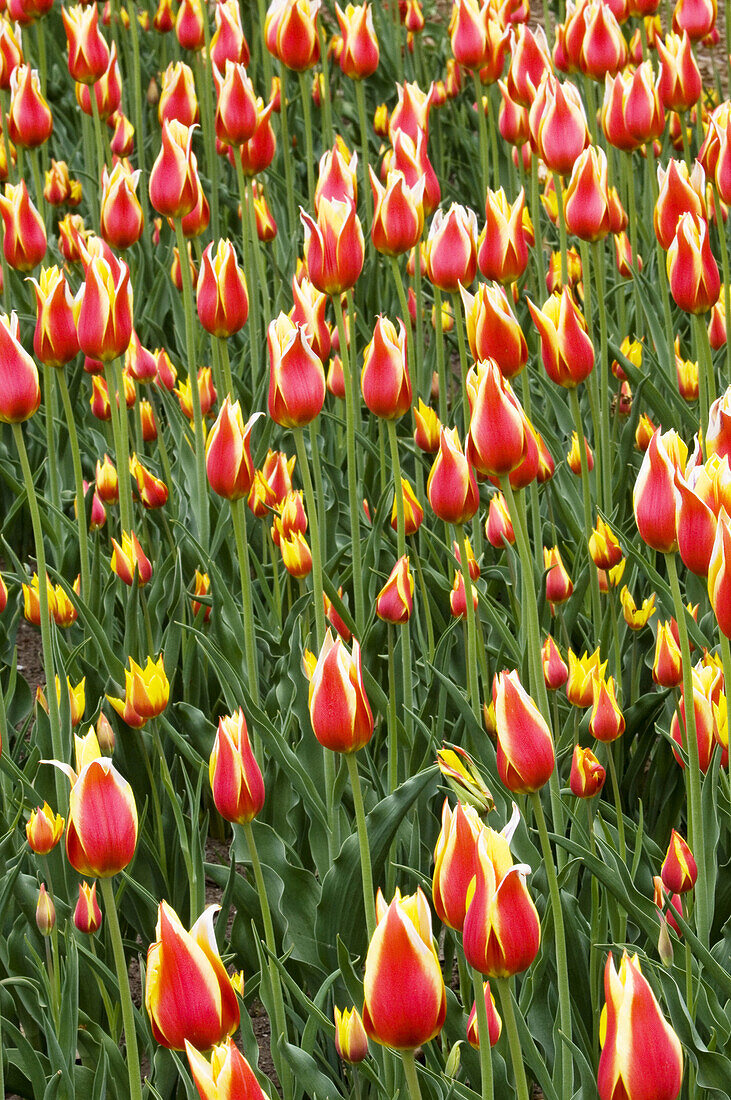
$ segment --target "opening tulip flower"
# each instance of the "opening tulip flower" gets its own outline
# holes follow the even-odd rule
[[[138,818],[132,786],[120,774],[109,759],[98,755],[98,741],[88,754],[93,756],[82,766],[78,775],[68,766],[55,761],[49,761],[66,773],[72,781],[66,836],[66,850],[69,861],[76,871],[85,876],[104,878],[111,877],[128,866],[135,852],[138,832]]]
[[[185,1048],[194,1082],[202,1100],[266,1100],[266,1096],[249,1064],[237,1047],[233,1039],[229,1038],[227,1043],[222,1043],[214,1047],[209,1058],[202,1054],[186,1039]]]
[[[373,734],[373,718],[362,680],[359,642],[354,641],[352,656],[348,652],[341,638],[333,639],[332,632],[328,629],[309,685],[309,708],[312,727],[316,737],[323,746],[336,752],[348,753],[355,752],[367,744]]]
[[[433,944],[431,914],[425,895],[418,887],[416,894],[402,898],[399,890],[388,907],[379,891],[377,902],[378,923],[368,949],[365,966],[363,1022],[367,1036],[380,1044],[398,1050],[413,1050],[435,1037],[442,1028],[446,1015],[446,992],[438,958]]]
[[[155,1040],[167,1049],[184,1050],[187,1041],[197,1051],[206,1051],[227,1038],[239,1026],[240,1012],[235,990],[221,960],[212,923],[219,906],[208,906],[189,931],[185,930],[177,914],[166,901],[162,901],[159,906],[155,942],[148,948],[145,993],[145,1004]]]
[[[508,789],[516,793],[530,793],[538,790],[548,782],[555,765],[555,753],[550,729],[533,701],[521,684],[517,671],[500,673],[493,684],[493,698],[497,731],[497,765],[500,778]]]

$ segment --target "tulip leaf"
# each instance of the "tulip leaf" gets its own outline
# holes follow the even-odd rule
[[[345,841],[333,865],[326,875],[322,885],[322,896],[317,909],[316,934],[323,964],[329,973],[337,966],[336,938],[338,934],[351,951],[363,954],[367,943],[363,905],[359,848],[357,835],[353,832]],[[434,784],[437,770],[434,766],[412,777],[376,805],[367,816],[367,827],[373,872],[374,888],[378,885],[391,843],[408,812],[430,784]]]
[[[295,1073],[298,1085],[313,1100],[342,1100],[342,1094],[332,1079],[328,1077],[318,1068],[314,1058],[309,1054],[284,1040],[280,1040],[279,1049]]]
[[[731,1056],[715,1051],[709,1051],[697,1031],[676,981],[667,970],[657,966],[655,973],[660,984],[669,1010],[673,1027],[688,1053],[697,1066],[697,1085],[718,1093],[723,1097],[728,1097],[731,1077]]]

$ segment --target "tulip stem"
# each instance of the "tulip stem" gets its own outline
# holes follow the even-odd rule
[[[245,183],[244,192],[246,200],[244,214],[248,221],[248,239],[250,243],[250,273],[249,277],[251,316],[250,324],[252,329],[256,328],[255,346],[257,359],[253,360],[252,381],[252,409],[255,403],[261,366],[260,335],[265,342],[266,325],[271,313],[271,309],[268,299],[267,281],[260,250],[254,203],[253,183],[247,179]],[[262,326],[262,304],[264,308],[264,323]]]
[[[315,182],[314,177],[314,157],[312,124],[310,95],[307,86],[307,78],[305,72],[298,73],[304,123],[305,135],[305,153],[308,189],[308,198],[310,207],[314,207]]]
[[[569,390],[572,413],[577,434],[581,468],[581,479],[585,530],[587,550],[592,531],[592,517],[590,487],[590,477],[577,388],[573,387]],[[597,570],[591,560],[589,564],[592,613],[595,637],[598,641],[601,629],[601,604]]]
[[[481,1094],[482,1100],[493,1100],[494,1092],[491,1048],[484,987],[482,974],[472,967],[472,975],[475,1001],[481,1075]]]
[[[725,225],[722,217],[719,213],[716,220],[721,255],[723,283],[724,321],[726,336],[726,360],[728,381],[731,382],[731,341],[729,337],[731,333],[731,275],[729,264],[728,246],[726,240]],[[722,207],[717,186],[714,184],[713,194],[716,212],[720,212]]]
[[[279,66],[280,74],[280,122],[285,181],[286,198],[288,217],[288,230],[290,234],[294,234],[295,226],[295,201],[293,172],[291,150],[287,113],[287,69],[281,61]]]
[[[174,220],[176,239],[179,252],[184,309],[188,378],[194,417],[196,476],[194,499],[199,539],[207,555],[209,547],[209,520],[205,463],[205,436],[197,374],[195,348],[195,336],[193,326],[193,291],[186,244],[181,219],[177,216]]]
[[[447,399],[448,381],[446,371],[444,339],[442,320],[442,301],[440,289],[434,286],[435,312],[437,370],[439,387],[438,399],[439,415],[440,422],[445,425],[447,418]]]
[[[418,1079],[415,1061],[415,1050],[402,1050],[400,1052],[404,1069],[410,1100],[422,1100],[422,1096]]]
[[[409,370],[414,370],[414,344],[410,313],[408,309],[408,300],[397,256],[391,256],[391,265],[404,324],[406,332],[407,346],[407,366]]]
[[[196,71],[200,93],[202,127],[206,165],[210,182],[211,214],[211,227],[214,241],[220,238],[219,225],[219,185],[214,123],[214,111],[211,92],[213,82],[212,71],[212,62],[210,56],[210,29],[207,10],[203,8],[203,22],[205,41],[205,58],[203,51],[198,51],[195,56]]]
[[[322,85],[321,106],[324,140],[326,147],[331,147],[333,143],[332,108],[330,82],[327,53],[327,44],[322,20],[317,19],[317,31],[323,80]]]
[[[462,313],[462,305],[459,293],[452,294],[455,327],[457,332],[458,348],[459,352],[463,410],[464,433],[466,438],[470,425],[470,409],[467,391],[467,381],[468,365],[464,324]]]
[[[530,195],[531,217],[534,233],[534,240],[533,251],[536,269],[538,294],[543,295],[546,284],[546,276],[544,264],[543,241],[541,226],[541,207],[539,193],[538,160],[537,156],[531,156],[531,190]],[[521,155],[519,152],[519,160],[522,165]]]
[[[701,427],[704,432],[708,427],[708,409],[716,399],[716,392],[715,375],[713,365],[712,355],[707,328],[701,315],[695,314],[693,320],[696,336],[696,350],[699,360],[699,373],[705,377],[706,385],[706,394],[707,408],[702,418]]]
[[[472,69],[472,75],[476,102],[475,106],[477,115],[478,133],[480,153],[482,190],[483,202],[490,186],[490,157],[485,109],[483,105],[483,86],[478,69]],[[497,177],[497,159],[492,169]],[[487,110],[489,111],[489,97]]]
[[[54,425],[57,414],[54,369],[44,364],[42,368],[43,386],[45,431],[48,467],[48,492],[51,504],[60,511],[61,505],[59,485],[57,457],[57,449],[54,437]],[[49,517],[54,536],[54,541],[58,544],[60,540],[59,517],[54,511]]]
[[[250,292],[249,297],[251,315],[249,319],[249,337],[251,361],[251,376],[252,394],[251,407],[253,410],[258,382],[260,359],[259,334],[260,326],[259,317],[258,280],[254,276],[251,252],[251,238],[248,207],[250,197],[244,175],[240,156],[237,151],[234,159],[241,210],[243,257],[245,275]]]
[[[265,0],[257,0],[258,20],[254,21],[254,31],[258,32],[262,53],[262,62],[264,81],[266,88],[266,94],[269,94],[272,80],[272,75],[271,58],[265,40],[266,12],[267,10]]]
[[[502,1017],[505,1024],[513,1069],[518,1100],[529,1100],[529,1093],[523,1060],[520,1038],[518,1033],[514,1009],[512,992],[509,978],[498,978],[497,983]],[[563,1095],[570,1096],[571,1092]]]
[[[600,408],[602,497],[605,513],[612,514],[612,467],[609,428],[609,407],[610,399],[606,309],[605,294],[604,247],[602,241],[595,241],[592,247],[592,256],[597,294],[597,307],[600,331],[600,379],[599,383],[601,408]]]
[[[367,929],[369,940],[371,939],[376,927],[375,897],[374,893],[371,860],[362,791],[355,752],[349,752],[344,754],[348,770],[353,796],[360,853],[362,884]]]
[[[457,524],[454,529],[460,549],[460,563],[465,592],[467,628],[467,664],[468,692],[473,711],[479,724],[481,720],[480,707],[479,684],[477,669],[475,612],[467,551],[467,542],[463,524]]]
[[[363,181],[367,228],[369,233],[372,229],[374,212],[373,207],[373,198],[369,175],[369,160],[368,125],[366,111],[365,93],[363,80],[355,79],[355,92],[360,131]],[[408,317],[403,320],[408,324]]]
[[[731,690],[731,646],[729,642],[729,638],[719,629],[720,645],[724,678],[724,685],[728,684]],[[728,766],[731,772],[731,754],[730,752]]]
[[[360,520],[355,441],[355,403],[352,374],[345,321],[340,296],[336,293],[332,298],[336,318],[344,380],[346,411],[346,441],[348,488],[351,535],[353,581],[355,601],[355,616],[358,634],[362,636],[365,624],[365,607],[363,585],[362,554],[360,536]]]
[[[619,847],[619,854],[621,862],[626,864],[627,859],[625,829],[621,800],[621,796],[613,748],[613,744],[609,743],[607,747],[608,766],[611,782],[617,820],[617,827]],[[627,912],[621,914],[618,937],[618,943],[623,943],[626,936]]]
[[[636,204],[636,195],[631,153],[627,153],[622,159],[622,164],[625,171],[627,186],[630,244],[632,256],[632,280],[635,309],[635,323],[634,330],[637,337],[641,336],[645,329],[645,321],[642,306],[639,281],[638,222]]]
[[[129,466],[129,443],[126,398],[121,364],[117,359],[105,364],[104,370],[109,401],[119,487],[120,520],[122,531],[131,532],[133,528],[133,510]]]
[[[87,604],[91,597],[91,581],[86,514],[84,499],[83,476],[77,430],[64,371],[60,370],[58,374],[59,386],[67,424],[75,481],[77,521],[79,544],[81,583],[81,597]]]
[[[406,555],[405,515],[402,485],[402,475],[395,420],[386,420],[387,425],[394,480],[394,494],[397,517],[397,551],[399,559]],[[401,648],[403,689],[404,727],[407,741],[411,743],[413,728],[412,712],[413,701],[410,636],[408,622],[405,622],[401,634]]]
[[[246,527],[246,505],[243,499],[231,500],[231,508],[242,593],[242,606],[244,622],[244,639],[248,679],[252,698],[256,706],[260,705],[256,640],[253,611],[248,543]]]
[[[279,1038],[287,1039],[287,1023],[280,975],[276,961],[277,951],[271,912],[259,857],[251,822],[243,822],[243,829],[249,852],[257,891],[259,898],[266,946],[271,956],[269,960],[269,974],[274,1010],[274,1021],[277,1031],[272,1048],[273,1052],[277,1052]],[[290,1068],[277,1056],[277,1069],[283,1088],[285,1099],[292,1096],[292,1082]]]
[[[559,1004],[559,1019],[561,1031],[568,1043],[560,1042],[554,1068],[554,1081],[558,1084],[560,1079],[559,1095],[570,1098],[573,1094],[573,1066],[569,1044],[572,1038],[571,1000],[569,981],[564,920],[557,874],[540,796],[538,792],[531,792],[530,796],[538,830],[549,892],[553,920]],[[560,1076],[558,1071],[560,1065]]]
[[[126,1048],[126,1059],[128,1071],[130,1100],[142,1100],[139,1058],[134,1018],[134,1012],[129,983],[129,979],[122,937],[117,912],[117,904],[111,878],[107,877],[99,880],[112,946],[118,982]]]
[[[58,696],[55,687],[55,669],[48,598],[46,562],[42,523],[35,487],[20,423],[12,423],[12,430],[20,461],[32,524],[36,552],[39,598],[40,626],[42,643],[43,665],[46,682],[46,692],[48,705],[52,747],[54,759],[61,761],[65,759],[61,734]],[[56,793],[58,812],[64,813],[68,801],[65,786],[61,774],[56,771]]]
[[[689,765],[686,773],[688,780],[689,824],[688,835],[692,837],[691,846],[699,865],[699,874],[695,893],[696,903],[696,929],[699,938],[704,945],[708,944],[711,919],[705,870],[707,855],[705,846],[704,827],[702,812],[699,751],[696,728],[692,670],[686,615],[679,584],[675,553],[666,553],[665,559],[673,600],[675,616],[678,627],[682,663],[685,721],[678,724],[684,747],[688,755]]]

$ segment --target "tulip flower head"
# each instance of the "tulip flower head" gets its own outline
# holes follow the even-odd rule
[[[452,524],[463,524],[475,514],[479,504],[479,493],[475,476],[472,466],[461,447],[457,429],[446,429],[442,427],[440,431],[439,452],[430,472],[427,484],[427,493],[431,507],[437,517]]]
[[[515,793],[530,793],[538,790],[547,783],[555,765],[555,755],[551,731],[535,704],[522,685],[517,671],[499,673],[493,685],[493,698],[497,731],[497,768],[501,779],[507,788]]]
[[[353,201],[329,200],[323,196],[318,205],[316,223],[303,209],[300,216],[305,229],[304,256],[309,277],[316,288],[331,296],[341,294],[354,286],[362,270],[364,259],[364,242],[362,229]]]
[[[209,776],[215,804],[218,811],[225,820],[241,824],[249,823],[262,809],[264,802],[264,785],[262,775],[251,749],[243,710],[239,709],[233,716],[227,716],[220,719],[209,763]]]
[[[662,865],[661,878],[666,890],[672,894],[681,894],[692,890],[697,880],[698,870],[694,856],[688,844],[677,831],[673,828],[665,858]]]
[[[284,427],[301,427],[311,422],[321,412],[326,392],[326,382],[322,363],[312,348],[306,328],[280,312],[278,317],[270,323],[267,333],[270,363],[270,379],[268,405],[270,417]]]
[[[432,893],[435,910],[441,921],[449,927],[462,932],[467,909],[468,890],[476,872],[477,840],[483,825],[476,809],[471,805],[457,804],[453,812],[446,797],[443,804],[441,829],[435,848]]]
[[[428,904],[420,887],[414,896],[402,897],[398,890],[390,905],[386,905],[379,891],[377,902],[378,923],[368,949],[365,965],[363,1023],[367,1035],[380,1044],[398,1050],[413,1050],[435,1037],[442,1028],[446,1015],[446,992],[438,959],[433,944],[431,915]]]
[[[261,414],[254,414],[245,425],[239,402],[232,403],[228,395],[224,400],[217,418],[209,433],[206,445],[206,469],[211,488],[220,496],[230,500],[240,499],[248,495],[253,484],[254,472],[250,449],[250,436],[254,423]]]
[[[368,1054],[368,1039],[363,1024],[362,1017],[356,1008],[340,1010],[336,1005],[334,1009],[335,1033],[335,1044],[338,1055],[342,1060],[355,1065],[363,1060]]]
[[[333,639],[332,632],[328,629],[309,687],[309,710],[314,733],[320,743],[332,751],[349,753],[357,751],[369,742],[373,732],[373,718],[362,680],[359,642],[354,641],[352,656],[347,651],[341,638]]]
[[[188,1041],[195,1050],[206,1050],[223,1041],[239,1026],[240,1012],[235,990],[221,960],[214,933],[213,920],[219,906],[208,906],[189,931],[185,930],[178,916],[166,901],[161,901],[159,908],[155,942],[148,948],[145,993],[145,1004],[155,1040],[167,1049],[182,1050]]]
[[[30,849],[37,854],[44,855],[51,851],[58,844],[64,829],[65,821],[63,817],[55,813],[45,801],[43,806],[33,810],[26,825],[26,835]]]
[[[20,341],[17,314],[13,311],[9,318],[6,314],[0,315],[0,422],[8,424],[20,423],[30,418],[37,410],[40,404],[41,394],[37,367],[32,358],[25,350]]]
[[[109,759],[99,755],[98,743],[94,737],[95,745],[77,776],[70,766],[51,761],[72,779],[66,835],[66,851],[70,864],[82,875],[93,877],[111,877],[128,866],[134,855],[137,841],[138,821],[135,799],[131,786],[120,774]]]
[[[453,791],[461,801],[474,807],[481,814],[487,814],[494,809],[494,800],[473,760],[465,750],[457,746],[443,745],[437,754],[437,764],[441,773]]]

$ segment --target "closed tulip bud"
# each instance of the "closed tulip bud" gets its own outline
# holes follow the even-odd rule
[[[440,431],[440,441],[439,452],[430,472],[427,484],[427,492],[430,504],[436,516],[446,522],[459,525],[468,521],[475,513],[479,505],[479,492],[472,466],[462,449],[456,429],[446,429],[442,427]]]
[[[379,593],[376,600],[376,613],[380,619],[395,624],[406,624],[412,615],[414,583],[413,576],[410,570],[408,556],[404,555],[398,561],[391,572],[386,583]]]
[[[53,130],[53,117],[48,104],[41,91],[38,73],[30,65],[20,64],[13,70],[10,80],[11,97],[8,115],[8,134],[13,144],[26,148],[37,148],[48,140]]]
[[[111,562],[112,571],[129,586],[133,585],[136,577],[137,586],[141,587],[148,583],[152,575],[152,565],[144,553],[134,532],[123,532],[121,545],[112,537],[113,552]]]
[[[679,496],[679,504],[677,514],[677,526],[678,548],[682,561],[691,572],[701,576],[707,576],[715,541],[717,525],[716,517],[711,509],[694,489],[695,481],[691,484],[678,474],[675,483]]]
[[[558,605],[567,601],[573,593],[573,583],[566,570],[558,547],[549,548],[543,547],[544,568],[546,572],[546,597],[552,605]]]
[[[683,452],[684,446],[673,430],[662,434],[659,428],[653,436],[643,458],[633,492],[633,503],[636,522],[641,538],[651,548],[664,553],[674,552],[678,547],[676,517],[678,491],[675,484],[676,456],[679,460],[676,466],[682,466],[685,456]]]
[[[696,666],[693,670],[693,703],[697,744],[700,770],[705,774],[709,768],[716,742],[714,736],[716,725],[713,710],[713,701],[705,678],[699,675]],[[688,754],[688,732],[686,722],[686,699],[683,691],[679,705],[671,720],[670,733],[672,740]],[[674,755],[681,768],[685,768],[685,758],[674,749]]]
[[[250,50],[243,32],[240,9],[235,0],[223,0],[215,5],[215,16],[216,28],[211,39],[210,55],[213,63],[222,71],[227,60],[246,66],[250,63]]]
[[[351,203],[356,205],[358,188],[357,175],[357,153],[351,153],[343,139],[338,135],[332,149],[325,152],[320,159],[317,183],[314,198],[315,211],[319,209],[320,199],[325,198],[332,202]]]
[[[415,428],[414,435],[414,443],[424,452],[430,454],[436,453],[439,448],[439,438],[441,425],[436,411],[424,404],[420,397],[417,406],[413,408]]]
[[[42,270],[39,282],[33,279],[37,306],[37,318],[34,336],[34,350],[37,358],[47,366],[60,367],[75,358],[79,350],[76,323],[81,301],[72,298],[65,276],[56,266]]]
[[[117,471],[109,456],[105,453],[103,461],[97,460],[96,467],[96,489],[102,501],[107,504],[117,503],[119,499],[119,487]]]
[[[40,626],[40,611],[39,578],[35,572],[31,579],[30,585],[23,583],[22,588],[24,603],[24,618],[34,626]],[[46,579],[48,610],[49,616],[53,616],[55,609],[55,590],[47,576]]]
[[[42,936],[46,937],[51,935],[56,923],[56,912],[54,903],[52,897],[48,894],[44,882],[40,887],[37,903],[35,917],[37,927]]]
[[[406,349],[406,330],[400,318],[398,331],[389,319],[379,315],[374,330],[373,337],[363,352],[363,366],[361,376],[361,387],[366,406],[374,415],[386,419],[396,419],[404,415],[410,407],[412,395],[411,383],[408,372]]]
[[[630,957],[625,951],[618,974],[610,952],[605,969],[604,980],[606,1004],[602,1014],[601,1031],[604,1037],[598,1070],[598,1088],[600,1100],[613,1100],[622,1095],[634,1100],[646,1094],[648,1081],[652,1081],[654,1100],[676,1100],[681,1088],[683,1075],[683,1054],[679,1039],[665,1019],[649,984],[642,974],[637,956]]]
[[[449,927],[461,932],[464,924],[468,902],[469,888],[476,872],[477,854],[477,839],[483,825],[474,806],[458,803],[452,812],[445,797],[442,809],[441,829],[435,848],[432,894],[435,910],[441,921]]]
[[[321,411],[325,396],[326,384],[322,363],[313,350],[304,326],[294,323],[285,314],[280,313],[277,319],[270,323],[267,334],[270,362],[269,413],[273,420],[285,427],[301,427],[311,422]]]
[[[183,127],[191,127],[198,122],[199,114],[193,71],[185,62],[178,61],[170,63],[162,75],[161,89],[158,104],[158,120],[161,125],[166,121],[170,122],[176,119]]]
[[[566,687],[567,697],[571,704],[578,707],[585,708],[592,706],[594,697],[594,682],[603,680],[608,661],[602,662],[599,648],[590,655],[585,651],[582,657],[578,658],[572,650],[568,650],[569,666],[569,674]]]
[[[552,295],[540,310],[528,299],[529,310],[540,335],[542,360],[546,371],[552,381],[567,388],[574,388],[588,377],[594,367],[594,349],[586,328],[586,323],[576,303],[569,287],[563,287],[560,296]]]
[[[373,718],[362,680],[359,642],[354,641],[352,658],[340,638],[333,640],[332,633],[328,630],[309,687],[309,708],[314,734],[323,746],[337,752],[355,752],[369,742],[373,732]]]
[[[504,285],[509,285],[521,277],[527,265],[528,253],[524,224],[525,197],[522,189],[512,206],[508,202],[502,188],[496,192],[488,190],[486,201],[486,223],[478,242],[478,266],[483,275]]]
[[[206,331],[219,338],[229,337],[239,330],[247,321],[249,304],[245,277],[238,265],[235,251],[231,242],[227,240],[220,240],[214,256],[212,241],[203,252],[197,286],[197,309],[199,318]]]
[[[427,272],[429,280],[442,291],[456,293],[461,286],[469,286],[474,280],[477,268],[477,221],[473,211],[453,202],[446,214],[440,209],[434,216],[427,241]]]
[[[175,120],[171,122],[165,120],[162,127],[162,142],[160,152],[150,172],[149,191],[151,205],[160,215],[180,219],[194,210],[198,200],[199,184],[196,159],[192,151],[192,130]]]
[[[459,799],[474,807],[481,814],[486,814],[494,810],[494,800],[473,760],[465,750],[457,746],[448,747],[444,744],[437,754],[437,764],[441,773]]]
[[[24,272],[29,272],[41,262],[46,254],[47,242],[45,227],[38,211],[29,197],[25,182],[22,178],[17,185],[5,184],[5,194],[0,196],[0,212],[4,226],[3,249],[6,261],[12,268]]]
[[[102,184],[103,188],[100,217],[100,233],[107,244],[119,250],[128,249],[140,239],[144,225],[144,216],[136,192],[140,171],[131,172],[122,161],[117,161],[110,175],[105,167],[103,171]]]
[[[5,314],[0,315],[0,422],[12,424],[21,422],[30,418],[38,409],[41,396],[37,369],[33,360],[21,345],[19,335],[17,314],[13,311],[9,317]]]
[[[580,65],[583,73],[596,80],[603,81],[607,75],[614,75],[626,66],[628,55],[627,46],[615,14],[608,4],[593,4],[586,7],[585,30],[580,51]]]
[[[698,867],[686,840],[673,828],[667,852],[662,865],[661,874],[662,883],[668,892],[672,894],[683,894],[693,889],[698,878]]]
[[[353,203],[323,198],[318,202],[317,223],[302,209],[301,218],[305,228],[304,257],[309,277],[316,288],[331,296],[342,293],[353,287],[362,270],[364,258],[364,242],[362,229]]]
[[[433,83],[426,93],[415,83],[406,83],[397,86],[398,102],[391,115],[389,126],[389,135],[393,143],[397,131],[402,131],[415,142],[420,131],[428,139],[429,129],[429,115],[434,95],[434,88]]]
[[[611,676],[606,680],[597,676],[592,682],[593,696],[593,703],[589,726],[590,732],[595,739],[606,743],[616,740],[625,730],[625,720],[616,698],[614,680]]]
[[[577,476],[581,476],[582,469],[578,438],[577,432],[572,433],[571,447],[566,459],[569,469]],[[594,458],[593,453],[585,437],[584,438],[584,445],[587,463],[587,468],[590,473],[594,467]]]
[[[136,480],[139,498],[145,509],[150,510],[163,507],[167,503],[169,491],[165,483],[154,475],[143,465],[136,454],[130,457],[130,472]]]
[[[94,111],[91,96],[95,98],[100,119],[104,121],[109,119],[118,112],[121,102],[122,89],[121,74],[117,57],[117,45],[113,43],[110,50],[109,62],[105,73],[93,84],[75,83],[75,93],[77,102],[82,111],[89,117],[93,117]]]
[[[473,894],[467,910],[463,933],[464,953],[469,964],[486,976],[500,978],[508,977],[526,970],[536,957],[540,944],[540,923],[537,911],[526,887],[525,878],[530,869],[524,865],[514,865],[508,841],[516,825],[517,813],[501,834],[485,826],[479,833],[477,848],[477,861]]]
[[[667,34],[664,41],[659,37],[656,44],[660,65],[659,93],[666,110],[683,113],[690,110],[699,100],[702,92],[702,80],[687,31],[682,34]]]
[[[658,623],[655,653],[654,657],[652,675],[654,682],[663,687],[675,687],[680,685],[683,679],[682,666],[682,660],[679,645],[669,622]]]
[[[478,473],[496,477],[502,477],[519,468],[526,457],[531,440],[528,424],[523,411],[508,382],[504,378],[497,363],[491,359],[480,363],[467,379],[467,389],[472,413],[468,439],[467,454]]]
[[[368,1040],[360,1014],[356,1008],[340,1010],[336,1005],[334,1009],[335,1033],[335,1044],[338,1055],[342,1060],[352,1064],[356,1064],[364,1060],[368,1055]]]
[[[55,848],[59,841],[63,832],[65,821],[63,817],[55,813],[45,801],[43,806],[33,810],[26,825],[26,835],[30,849],[38,855],[46,855]]]
[[[425,182],[423,178],[412,187],[408,185],[402,172],[392,170],[388,173],[385,189],[380,183],[370,166],[369,172],[375,207],[371,230],[371,238],[377,251],[388,256],[402,255],[415,247],[421,239],[424,223],[424,190]]]
[[[564,204],[566,224],[568,231],[583,240],[592,242],[601,240],[612,231],[609,194],[607,182],[607,168],[606,155],[603,150],[590,146],[581,153],[574,165],[570,181],[564,196]]]
[[[213,920],[219,906],[209,905],[188,933],[184,928],[177,914],[164,900],[159,907],[155,942],[148,948],[145,991],[145,1005],[155,1040],[167,1049],[182,1050],[187,1040],[196,1050],[207,1050],[221,1042],[239,1026],[240,1014],[236,993],[221,960],[215,937]],[[180,975],[185,974],[185,981],[181,984]]]
[[[515,544],[515,534],[505,500],[504,496],[498,492],[491,497],[485,527],[485,532],[488,542],[496,549],[503,549],[505,542],[511,545]]]
[[[367,3],[360,5],[348,4],[344,12],[336,2],[336,13],[343,41],[339,62],[342,72],[351,79],[360,80],[371,76],[378,68],[380,53],[377,38],[375,33],[371,6]]]
[[[79,874],[95,877],[111,877],[128,866],[134,854],[137,840],[138,822],[134,795],[129,784],[119,773],[108,758],[96,755],[97,745],[81,769],[71,788],[66,836],[66,852],[70,863]]]
[[[678,222],[674,238],[667,252],[667,272],[671,292],[676,303],[684,311],[695,314],[706,313],[719,298],[721,285],[718,267],[711,251],[708,224],[701,218],[686,212]]]
[[[568,176],[579,156],[589,142],[589,135],[582,102],[576,86],[568,83],[562,84],[547,70],[541,80],[529,111],[529,124],[532,142],[550,172]]]
[[[232,404],[228,395],[224,401],[216,421],[210,431],[206,446],[206,466],[209,483],[218,495],[230,500],[240,499],[248,495],[252,486],[254,473],[250,450],[250,436],[253,424],[260,414],[255,415],[244,425],[239,402]]]
[[[653,876],[654,896],[654,903],[657,909],[662,928],[664,927],[667,933],[668,926],[679,936],[683,935],[674,913],[683,914],[683,906],[681,897],[666,890],[660,876]],[[663,946],[660,940],[659,949]],[[667,905],[667,913],[664,911]]]
[[[265,793],[262,775],[251,749],[245,717],[241,708],[233,716],[221,717],[209,762],[209,776],[214,802],[219,813],[227,821],[238,824],[250,823],[263,808]]]
[[[490,990],[489,982],[484,982],[483,987],[488,1025],[488,1035],[490,1047],[495,1046],[499,1039],[502,1029],[502,1020],[496,1008],[494,998]],[[473,1003],[467,1026],[467,1040],[473,1048],[479,1049],[480,1044],[476,1004]]]
[[[133,299],[129,268],[125,262],[111,255],[105,257],[100,250],[95,250],[88,263],[77,327],[80,347],[86,355],[108,362],[124,354],[131,340]]]
[[[467,619],[467,600],[464,579],[461,571],[457,570],[455,573],[451,592],[450,593],[450,608],[452,616],[456,618]],[[478,606],[478,596],[476,591],[473,586],[472,591],[472,601],[475,612]]]
[[[96,881],[91,886],[84,882],[79,884],[79,896],[73,917],[74,924],[78,931],[84,934],[92,935],[100,928],[102,921],[102,914],[96,896]]]
[[[638,608],[626,584],[619,593],[625,621],[631,630],[639,630],[645,627],[655,612],[655,593],[644,600],[640,608]]]
[[[529,108],[534,99],[543,74],[551,71],[552,63],[544,29],[540,26],[535,33],[523,23],[511,27],[510,46],[511,59],[506,86],[510,96],[514,101],[524,107]]]
[[[472,355],[477,362],[492,358],[498,365],[504,378],[511,378],[520,372],[527,362],[528,352],[526,340],[509,304],[503,287],[481,284],[476,295],[471,295],[464,287],[460,288],[465,314],[467,334]]]
[[[544,679],[547,689],[552,691],[558,689],[564,685],[568,678],[568,669],[553,638],[549,635],[546,639],[541,650]]]
[[[301,579],[309,575],[312,570],[313,564],[312,553],[302,531],[292,531],[290,534],[282,533],[279,542],[279,547],[284,565],[289,574],[297,579]]]
[[[716,0],[678,0],[673,11],[672,25],[673,31],[679,34],[686,32],[691,41],[699,41],[711,33],[716,23],[717,11]]]
[[[379,891],[377,910],[379,920],[368,949],[365,966],[363,1023],[367,1035],[380,1044],[399,1050],[414,1050],[436,1036],[442,1028],[446,1015],[446,992],[432,937],[431,915],[427,901],[419,886],[415,895],[401,898],[399,890],[387,909]]]
[[[535,704],[522,686],[517,670],[509,673],[503,672],[494,680],[493,691],[497,731],[497,769],[502,781],[508,789],[515,793],[529,793],[539,790],[547,782],[555,767],[555,755],[551,731]]]
[[[229,152],[229,159],[233,162],[234,157],[239,157],[245,176],[251,177],[255,176],[269,167],[274,157],[276,149],[276,136],[271,123],[271,115],[277,103],[273,100],[265,106],[262,100],[259,96],[256,102],[256,110],[257,114],[255,131],[251,138],[238,148],[230,147]]]
[[[606,776],[605,768],[600,764],[593,752],[589,749],[576,745],[573,752],[569,784],[572,794],[576,797],[584,799],[592,798],[602,790]]]
[[[427,138],[423,130],[419,130],[413,139],[401,129],[394,130],[392,159],[388,159],[388,170],[402,173],[409,188],[413,191],[421,186],[419,181],[423,181],[423,210],[425,218],[430,216],[437,208],[441,199],[441,190],[438,178],[427,152]]]
[[[613,569],[623,558],[622,551],[616,536],[610,527],[599,515],[589,540],[589,553],[594,563],[599,569],[608,570]]]

